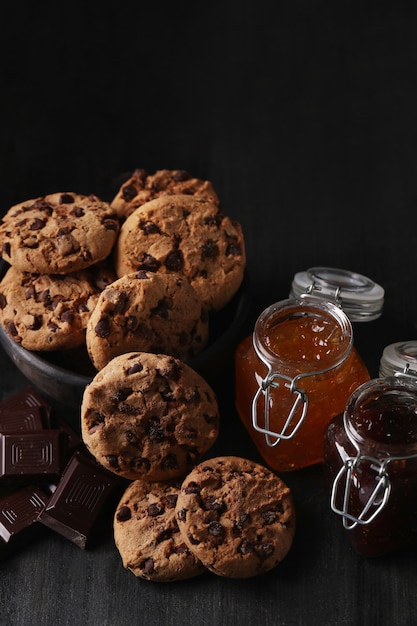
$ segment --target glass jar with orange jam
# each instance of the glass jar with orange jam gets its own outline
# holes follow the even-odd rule
[[[361,384],[370,379],[368,370],[353,344],[353,333],[351,321],[340,305],[340,301],[331,302],[326,295],[316,295],[313,289],[307,289],[308,293],[297,295],[272,305],[263,311],[256,322],[253,335],[243,340],[237,348],[235,358],[236,408],[242,421],[263,458],[271,468],[283,472],[295,470],[323,461],[325,430],[330,421],[344,410],[347,401],[353,391]],[[340,273],[346,284],[348,271],[317,268],[327,273]],[[339,287],[335,292],[338,299],[343,290]]]

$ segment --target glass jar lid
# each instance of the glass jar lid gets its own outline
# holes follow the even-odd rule
[[[382,354],[379,368],[380,376],[385,377],[397,374],[406,374],[417,377],[417,341],[404,341],[391,344],[385,347]]]
[[[345,312],[352,321],[371,321],[380,317],[383,307],[385,293],[383,287],[376,283],[366,276],[347,270],[325,267],[313,267],[305,271],[296,273],[294,276],[291,288],[290,297],[298,297],[303,294],[308,293],[325,298],[338,304]]]

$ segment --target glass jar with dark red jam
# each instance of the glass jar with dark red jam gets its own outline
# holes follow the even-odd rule
[[[237,348],[235,361],[236,383],[236,405],[239,416],[266,463],[271,467],[282,472],[291,471],[321,462],[323,458],[325,430],[330,421],[343,410],[350,395],[357,387],[370,378],[367,368],[353,345],[352,325],[346,313],[335,303],[314,295],[303,294],[298,297],[290,298],[272,305],[262,312],[256,322],[253,335],[243,340]]]
[[[384,348],[380,361],[379,374],[382,377],[390,376],[403,373],[417,377],[417,341],[413,340],[396,342],[388,345]]]
[[[331,509],[341,517],[343,525],[355,550],[366,557],[375,557],[390,553],[416,542],[417,536],[417,378],[402,374],[383,378],[373,379],[359,386],[352,394],[342,415],[335,418],[327,428],[325,440],[324,467],[329,484]]]

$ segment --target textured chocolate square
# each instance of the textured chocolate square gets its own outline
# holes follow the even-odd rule
[[[103,468],[85,454],[76,452],[68,463],[58,484],[48,503],[39,516],[39,521],[71,541],[79,547],[84,549],[89,538],[94,525],[108,498],[121,480]]]

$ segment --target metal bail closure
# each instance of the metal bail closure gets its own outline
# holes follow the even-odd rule
[[[293,278],[290,297],[299,297],[305,294],[310,294],[330,300],[343,309],[351,321],[360,322],[372,321],[380,317],[383,308],[385,291],[381,286],[366,276],[349,270],[327,267],[312,267],[305,271],[296,273]]]
[[[263,379],[252,401],[252,425],[255,430],[265,435],[265,441],[269,447],[275,447],[282,439],[287,440],[292,438],[296,433],[302,424],[307,414],[308,402],[308,398],[306,392],[296,386],[296,382],[301,376],[295,377],[294,379],[277,373],[269,373],[267,377]],[[294,396],[294,403],[284,424],[280,432],[276,432],[270,429],[269,411],[270,401],[270,388],[276,388],[280,386],[278,379],[284,381],[284,385]],[[259,423],[258,414],[258,404],[262,393],[264,398],[263,426]],[[300,415],[296,420],[297,414]]]
[[[364,525],[371,523],[387,504],[391,490],[391,484],[386,469],[388,460],[380,461],[372,457],[358,455],[356,458],[349,457],[339,471],[334,480],[331,493],[331,509],[336,513],[343,517],[343,525],[345,529],[351,530],[359,524]],[[361,512],[356,516],[349,513],[350,496],[354,480],[354,473],[362,463],[367,463],[375,473],[376,484]],[[338,493],[345,475],[342,506],[341,510],[336,504]]]

